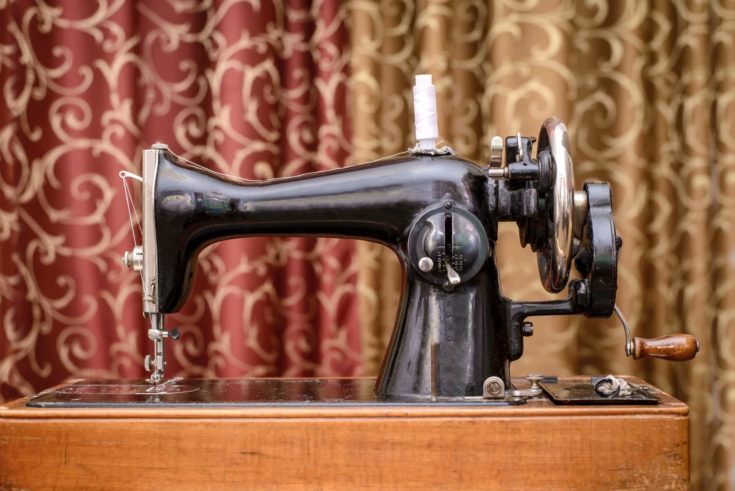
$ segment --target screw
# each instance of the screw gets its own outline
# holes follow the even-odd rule
[[[539,385],[539,382],[543,380],[544,376],[540,374],[529,374],[525,377],[531,382],[531,385],[530,390],[534,391],[538,391],[542,389]]]
[[[445,209],[449,209],[452,208],[453,205],[451,201],[445,201],[444,203],[444,207]]]
[[[433,260],[429,257],[425,256],[425,257],[420,258],[418,262],[418,268],[423,272],[429,272],[434,268],[434,264]]]
[[[522,326],[522,332],[523,336],[528,337],[533,335],[534,328],[533,323],[529,321],[525,321]]]
[[[503,381],[499,377],[495,376],[491,376],[484,381],[483,388],[483,396],[486,398],[501,398],[505,396],[505,385]]]

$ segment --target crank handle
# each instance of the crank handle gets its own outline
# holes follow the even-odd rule
[[[631,331],[625,318],[617,305],[614,305],[614,312],[621,322],[624,329],[626,338],[625,351],[627,356],[631,356],[635,359],[652,358],[656,358],[674,361],[687,361],[693,359],[700,349],[700,345],[697,339],[693,335],[680,333],[667,335],[660,337],[651,339],[635,337],[631,337]]]
[[[673,361],[685,361],[693,359],[700,349],[700,345],[697,339],[691,335],[678,333],[650,339],[634,337],[632,341],[632,355],[634,359],[651,358],[658,358]]]

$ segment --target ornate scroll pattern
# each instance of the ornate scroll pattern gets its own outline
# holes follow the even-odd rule
[[[410,87],[414,73],[433,72],[439,90],[440,132],[464,156],[484,160],[489,136],[536,133],[541,120],[552,113],[567,120],[572,135],[578,183],[591,176],[613,182],[619,231],[625,239],[621,268],[620,302],[639,335],[651,336],[678,329],[693,331],[704,344],[699,358],[691,364],[632,363],[622,355],[622,331],[612,322],[541,318],[514,373],[638,373],[686,400],[692,408],[692,477],[695,488],[724,489],[731,485],[734,434],[735,328],[735,188],[735,4],[730,0],[615,1],[527,0],[318,1],[307,7],[270,0],[234,0],[226,2],[96,0],[88,2],[0,1],[0,270],[0,399],[36,391],[70,376],[140,376],[141,356],[148,348],[139,311],[139,279],[120,268],[119,255],[132,244],[117,172],[138,170],[140,150],[156,140],[167,141],[178,153],[222,171],[260,179],[337,166],[347,159],[359,162],[400,152],[413,143],[410,122]],[[214,246],[202,254],[196,294],[176,320],[184,335],[173,347],[172,372],[191,376],[351,374],[376,371],[394,320],[401,271],[390,252],[372,244],[306,239],[248,239]],[[517,299],[543,297],[532,254],[518,249],[514,227],[501,229],[501,267],[506,294]],[[357,329],[356,297],[360,299],[362,330]]]
[[[697,335],[704,348],[692,363],[632,362],[624,357],[622,329],[615,322],[579,319],[536,319],[536,334],[526,342],[526,356],[513,366],[514,373],[628,373],[640,375],[690,403],[692,419],[692,480],[694,488],[727,489],[732,486],[735,433],[735,259],[735,188],[735,57],[735,2],[727,1],[620,2],[433,0],[414,2],[396,0],[384,2],[352,1],[350,11],[353,53],[350,86],[354,115],[353,146],[358,161],[401,151],[413,143],[410,122],[410,90],[414,73],[433,73],[439,96],[440,134],[463,155],[484,160],[491,135],[536,134],[543,119],[553,114],[567,121],[573,141],[577,184],[591,178],[612,182],[619,233],[625,240],[621,262],[619,303],[639,335],[649,337],[680,330]],[[394,306],[398,293],[399,269],[389,251],[360,245],[360,290],[365,310],[362,319],[367,370],[374,370],[392,325]],[[502,229],[498,254],[505,293],[515,299],[544,298],[532,253],[519,249],[514,225]]]
[[[150,348],[140,310],[140,278],[121,267],[120,255],[133,244],[118,171],[139,172],[141,150],[156,141],[166,141],[176,153],[222,172],[260,179],[338,167],[349,158],[348,121],[344,118],[348,62],[345,12],[337,2],[319,1],[314,3],[243,0],[224,2],[99,0],[86,2],[0,1],[0,161],[0,397],[8,398],[37,391],[71,377],[142,377],[141,358]],[[195,294],[182,313],[169,319],[182,330],[182,340],[172,344],[169,373],[184,376],[311,375],[352,375],[361,369],[360,340],[354,301],[357,269],[353,242],[324,239],[283,238],[230,241],[207,249],[201,257]]]

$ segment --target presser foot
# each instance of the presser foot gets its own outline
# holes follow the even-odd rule
[[[157,385],[163,383],[165,366],[166,364],[164,339],[169,338],[176,340],[180,338],[180,331],[176,328],[170,331],[163,330],[163,315],[157,314],[151,314],[151,327],[148,331],[148,338],[153,341],[154,350],[153,355],[147,354],[144,360],[144,367],[147,372],[152,372],[148,380],[149,382]]]

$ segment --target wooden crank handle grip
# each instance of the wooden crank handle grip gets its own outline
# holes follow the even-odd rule
[[[700,346],[698,341],[694,336],[687,334],[673,334],[651,339],[633,337],[633,359],[652,358],[657,358],[675,361],[685,361],[693,359],[699,350]]]

